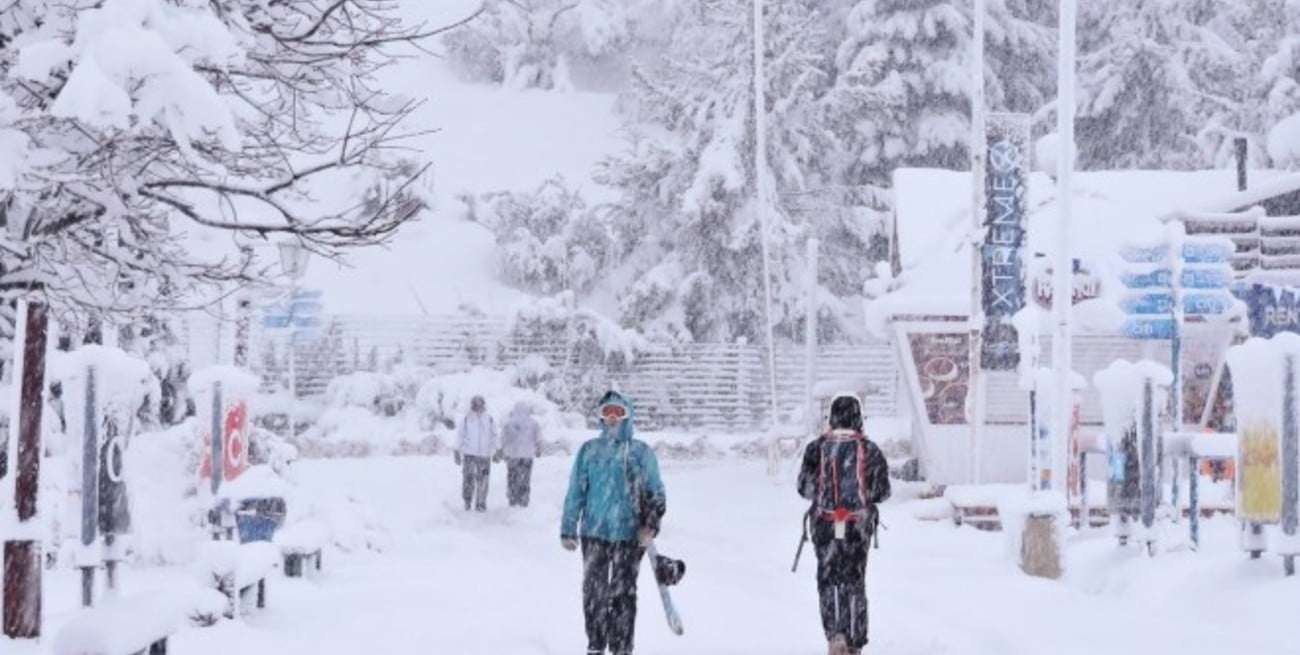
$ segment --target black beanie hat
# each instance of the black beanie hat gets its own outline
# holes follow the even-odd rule
[[[830,410],[829,422],[831,429],[840,429],[861,430],[863,422],[860,401],[853,395],[839,395],[833,399]]]

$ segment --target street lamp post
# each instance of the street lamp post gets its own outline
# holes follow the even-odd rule
[[[282,272],[289,278],[290,284],[288,320],[287,326],[289,330],[288,366],[290,401],[287,413],[288,421],[288,436],[295,437],[295,413],[297,399],[296,386],[296,345],[297,337],[296,312],[299,281],[305,272],[310,253],[302,245],[297,239],[290,239],[278,243]]]

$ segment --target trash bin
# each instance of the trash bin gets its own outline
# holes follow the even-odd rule
[[[250,498],[241,500],[235,514],[235,520],[240,542],[245,543],[256,541],[271,541],[277,528],[283,525],[286,513],[286,505],[284,499],[279,497],[267,497],[265,498]]]

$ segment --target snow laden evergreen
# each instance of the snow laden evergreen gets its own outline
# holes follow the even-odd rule
[[[1079,38],[1080,47],[1078,128],[1081,165],[1087,168],[1107,167],[1170,168],[1190,169],[1202,167],[1211,158],[1194,138],[1204,121],[1222,107],[1235,108],[1234,87],[1242,55],[1229,46],[1214,29],[1217,3],[1206,3],[1199,0],[1158,0],[1153,2],[1081,4]]]
[[[861,184],[887,185],[894,169],[901,166],[925,166],[958,169],[968,167],[969,115],[969,18],[957,4],[948,0],[863,0],[849,13],[846,37],[835,54],[836,83],[831,92],[835,133],[851,156],[847,178]]]
[[[69,3],[44,0],[16,0],[0,11],[0,178],[0,293],[4,299],[31,289],[42,291],[62,316],[95,312],[139,315],[152,308],[181,301],[197,286],[234,280],[256,281],[265,277],[240,245],[293,235],[320,254],[332,255],[347,247],[383,241],[422,204],[417,192],[423,163],[393,156],[414,103],[376,87],[373,77],[400,45],[437,32],[436,28],[400,24],[390,4],[358,0],[269,3],[259,0],[113,0]]]

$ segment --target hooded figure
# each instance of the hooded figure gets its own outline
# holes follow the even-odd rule
[[[666,509],[666,498],[654,452],[647,444],[634,438],[633,407],[631,400],[612,390],[603,396],[598,406],[601,430],[598,436],[585,442],[576,455],[564,506],[560,534],[562,547],[571,551],[581,545],[584,566],[583,605],[589,654],[604,653],[607,648],[613,655],[632,654],[636,608],[636,586],[639,564],[647,546],[658,532],[660,520]]]
[[[891,492],[887,461],[878,447],[863,434],[861,403],[855,395],[841,393],[832,400],[829,418],[830,430],[813,441],[806,448],[798,481],[799,494],[811,502],[811,535],[818,561],[817,582],[822,622],[831,655],[857,655],[867,642],[868,619],[865,586],[867,550],[878,524],[877,504],[886,500]]]
[[[507,464],[507,492],[509,505],[524,507],[529,505],[533,459],[540,456],[540,424],[532,417],[532,409],[527,403],[520,401],[515,405],[501,431],[502,454]]]

